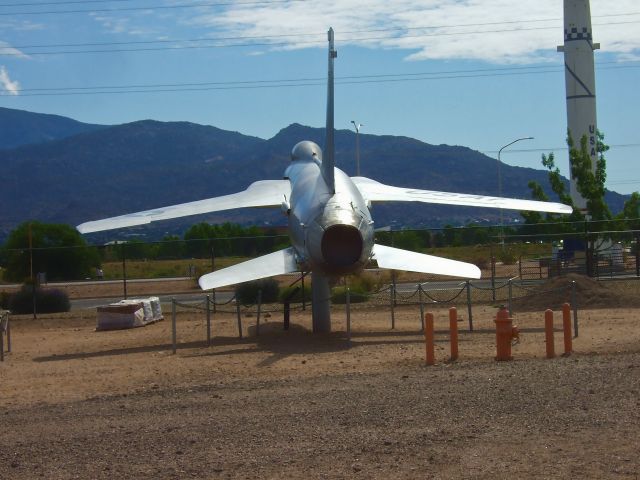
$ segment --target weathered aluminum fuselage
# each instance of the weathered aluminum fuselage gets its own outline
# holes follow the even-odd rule
[[[297,144],[292,151],[292,162],[285,172],[285,177],[291,181],[291,197],[283,207],[287,210],[289,221],[289,230],[292,243],[304,268],[321,271],[324,275],[333,276],[351,274],[360,271],[371,257],[374,241],[373,221],[366,203],[358,189],[347,175],[339,169],[335,167],[335,194],[325,182],[321,171],[322,153],[319,147],[313,142],[305,141]]]

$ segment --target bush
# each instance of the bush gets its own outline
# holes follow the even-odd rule
[[[297,285],[295,286],[287,287],[281,290],[279,297],[279,302],[283,304],[288,297],[293,294],[288,300],[291,303],[302,303],[303,300],[302,289],[301,285]],[[304,292],[305,293],[304,298],[307,302],[310,302],[312,297],[311,288],[307,285],[305,285]]]
[[[477,257],[472,260],[471,263],[475,264],[476,266],[482,270],[484,270],[489,269],[489,268],[491,264],[488,258],[486,257]]]
[[[0,292],[0,309],[4,310],[8,310],[9,308],[9,303],[11,296],[11,294],[7,292]]]
[[[337,304],[346,304],[346,287],[338,287],[333,289],[331,299],[332,303]],[[362,303],[367,301],[369,297],[367,293],[350,288],[350,303]]]
[[[257,303],[258,293],[261,289],[262,293],[262,303],[274,303],[278,302],[280,288],[276,280],[272,278],[268,278],[244,283],[239,285],[236,289],[236,299],[241,303],[247,305]]]
[[[44,289],[36,288],[35,295],[36,313],[53,313],[66,312],[70,310],[70,302],[67,293],[61,290],[53,289]],[[12,313],[19,314],[28,314],[33,313],[33,292],[32,287],[28,285],[24,285],[20,291],[10,296],[8,306]]]
[[[379,288],[376,284],[376,281],[373,277],[369,275],[360,274],[348,277],[348,282],[352,292],[357,291],[355,292],[369,293]]]
[[[513,251],[508,250],[504,250],[498,253],[498,257],[499,261],[503,263],[505,265],[512,265],[516,264],[517,260],[517,256],[516,255]]]

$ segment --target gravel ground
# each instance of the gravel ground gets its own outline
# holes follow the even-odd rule
[[[414,310],[397,311],[397,331],[389,332],[386,313],[366,310],[354,311],[354,339],[349,349],[343,333],[314,337],[305,331],[309,319],[300,314],[293,318],[294,328],[287,334],[268,323],[260,337],[234,339],[234,316],[216,318],[214,347],[202,345],[203,315],[183,313],[178,324],[182,349],[175,356],[166,352],[170,322],[165,321],[145,328],[118,332],[93,332],[95,317],[61,316],[32,321],[17,318],[14,327],[14,351],[0,367],[4,395],[0,395],[0,478],[22,479],[47,478],[571,478],[640,479],[640,335],[636,310],[581,312],[581,336],[574,341],[574,355],[545,360],[539,314],[517,318],[524,331],[522,344],[514,346],[514,362],[495,362],[490,310],[478,313],[476,334],[461,332],[460,361],[447,363],[446,312],[438,312],[438,364],[430,368],[423,364],[424,344],[416,329]],[[338,310],[334,314],[336,330],[341,328]]]

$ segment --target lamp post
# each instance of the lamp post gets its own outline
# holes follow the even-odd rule
[[[502,198],[502,188],[501,165],[501,152],[506,148],[520,141],[527,140],[531,140],[535,138],[530,136],[516,139],[505,145],[500,148],[498,152],[497,163],[498,187],[498,196]],[[504,209],[500,208],[500,231],[501,243],[503,249],[504,247],[504,237],[503,214],[503,210]]]
[[[351,122],[354,126],[356,133],[356,176],[360,176],[360,161],[359,136],[359,132],[361,127],[365,125],[357,123],[356,122],[352,120]]]

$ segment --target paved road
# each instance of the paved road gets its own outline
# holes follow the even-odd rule
[[[48,287],[56,287],[80,285],[93,285],[116,284],[120,284],[124,282],[121,278],[116,280],[89,280],[77,281],[55,282],[48,282],[44,285]],[[127,279],[127,283],[142,283],[165,282],[188,280],[191,278],[189,277],[168,277],[166,278],[142,279]],[[3,284],[2,287],[20,288],[23,284]]]
[[[120,297],[85,299],[79,299],[71,300],[71,310],[90,309],[120,301],[124,297]],[[174,299],[181,303],[190,304],[195,304],[204,302],[205,296],[205,292],[201,293],[166,294],[158,295],[161,303],[168,304]],[[233,296],[235,292],[229,291],[222,291],[216,293],[215,303],[219,304],[228,302]],[[134,295],[128,298],[136,298]]]
[[[114,297],[112,298],[81,299],[71,300],[72,310],[83,309],[92,309],[99,306],[120,301],[123,297]],[[454,280],[447,280],[443,281],[421,283],[423,291],[454,291],[463,287],[466,281]],[[182,294],[168,294],[158,295],[160,299],[161,303],[169,304],[173,298],[182,303],[189,303],[196,304],[204,301],[204,293],[186,293]],[[398,283],[396,286],[397,292],[404,295],[408,295],[416,291],[417,287],[417,283]],[[231,291],[220,291],[216,293],[216,304],[227,303],[235,294]],[[472,280],[472,285],[480,288],[489,289],[492,285],[490,279]],[[496,279],[495,286],[499,288],[505,285],[508,279]],[[526,283],[531,284],[539,283],[541,281],[532,281]]]

